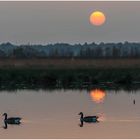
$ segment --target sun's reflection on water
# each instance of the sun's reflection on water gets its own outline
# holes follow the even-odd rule
[[[100,89],[95,89],[90,91],[90,96],[93,101],[97,103],[102,103],[103,102],[106,95],[105,91]]]

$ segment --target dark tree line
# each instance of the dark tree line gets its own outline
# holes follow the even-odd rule
[[[87,44],[89,43],[81,44],[75,44],[73,45],[65,43],[60,43],[44,45],[29,45],[31,44],[25,45],[14,45],[10,43],[6,43],[0,44],[0,57],[13,58],[30,58],[34,57],[39,58],[81,58],[139,58],[140,56],[140,43],[133,43],[125,42],[123,43],[102,43],[98,44],[94,43]]]

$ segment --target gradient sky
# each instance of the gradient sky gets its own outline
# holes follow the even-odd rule
[[[134,2],[110,2],[112,1],[106,2],[73,2],[75,1],[67,2],[49,2],[0,2],[0,42],[11,42],[15,44],[24,44],[28,43],[37,44],[44,44],[61,42],[72,43],[97,42],[95,43],[104,42],[122,42],[126,41],[133,42],[140,42],[140,1]],[[97,27],[90,24],[89,19],[90,14],[96,10],[100,10],[105,13],[106,17],[106,22],[103,26]]]

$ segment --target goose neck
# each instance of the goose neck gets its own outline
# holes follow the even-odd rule
[[[5,120],[7,120],[7,114],[5,114]]]
[[[83,119],[83,114],[81,114],[81,119]]]

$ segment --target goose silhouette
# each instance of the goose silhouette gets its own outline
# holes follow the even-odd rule
[[[96,116],[85,116],[84,118],[83,112],[81,112],[77,115],[81,115],[80,120],[82,123],[83,125],[83,122],[90,123],[94,123],[99,122],[98,119],[100,117]]]
[[[12,117],[8,118],[7,115],[7,113],[4,113],[3,116],[5,116],[4,121],[5,124],[13,124],[17,125],[21,123],[20,120],[21,122],[21,118],[19,117]]]

